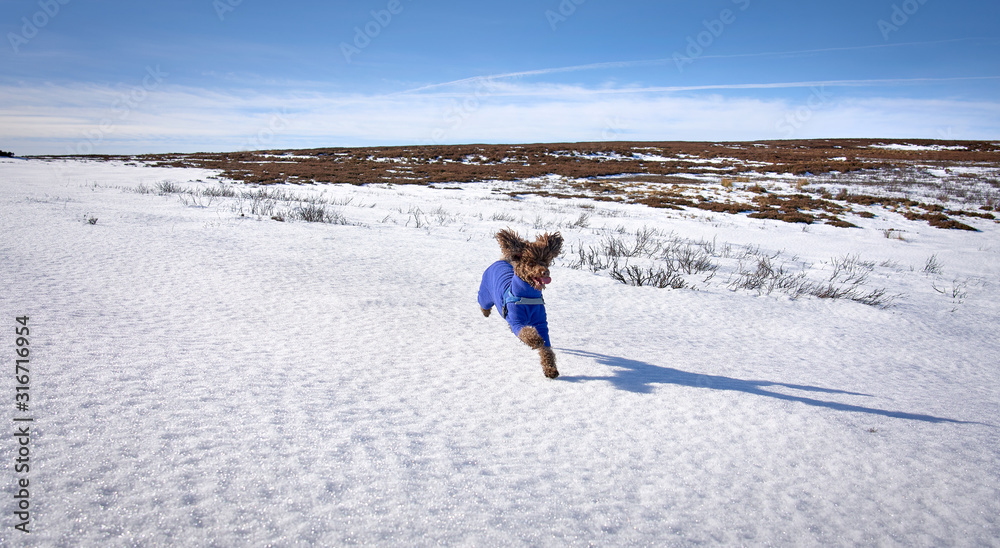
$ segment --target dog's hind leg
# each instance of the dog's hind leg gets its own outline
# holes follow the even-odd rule
[[[492,308],[488,309],[485,309],[481,308],[481,312],[483,313],[484,317],[489,317],[492,311]]]

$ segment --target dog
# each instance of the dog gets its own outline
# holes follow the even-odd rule
[[[553,234],[545,233],[531,242],[522,239],[509,228],[495,234],[504,258],[487,268],[483,275],[478,295],[478,303],[484,316],[489,317],[495,305],[517,337],[531,348],[539,351],[544,375],[549,378],[557,378],[559,374],[554,353],[551,347],[542,292],[551,281],[549,266],[561,251],[563,239],[559,231]]]

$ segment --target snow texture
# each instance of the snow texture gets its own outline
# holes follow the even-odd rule
[[[939,230],[889,213],[858,221],[862,229],[794,225],[727,214],[657,210],[638,205],[505,195],[511,183],[448,185],[443,187],[317,185],[266,187],[325,200],[347,225],[248,214],[248,200],[155,190],[233,188],[207,171],[155,168],[109,162],[0,159],[0,311],[7,364],[13,362],[15,316],[31,317],[31,534],[14,530],[15,440],[5,437],[3,546],[431,546],[687,546],[692,545],[879,546],[1000,546],[1000,342],[1000,250],[996,222],[971,219],[980,232]],[[676,290],[623,285],[602,272],[568,268],[571,246],[593,245],[620,227],[624,234],[647,227],[689,239],[758,247],[821,270],[834,258],[852,255],[877,263],[876,283],[898,297],[889,309],[849,301],[732,290],[719,281]],[[561,378],[545,379],[535,353],[516,339],[499,315],[484,319],[475,300],[482,271],[500,256],[493,234],[508,225],[526,236],[559,229],[567,239],[566,256],[556,261],[545,297]],[[13,366],[1,382],[5,424],[15,425]]]

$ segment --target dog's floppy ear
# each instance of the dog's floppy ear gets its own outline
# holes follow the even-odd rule
[[[514,232],[510,228],[499,231],[495,236],[500,246],[505,259],[511,262],[516,262],[520,260],[528,243],[523,240]]]
[[[563,243],[563,238],[559,232],[557,232],[552,234],[546,233],[536,238],[536,243],[544,247],[541,254],[546,263],[550,262],[560,254]]]

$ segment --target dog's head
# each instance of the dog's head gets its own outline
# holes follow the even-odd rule
[[[549,267],[552,261],[559,255],[563,242],[561,234],[557,232],[552,234],[546,233],[536,238],[534,242],[529,242],[520,238],[516,233],[508,228],[497,233],[496,237],[500,245],[505,260],[513,265],[515,274],[536,289],[542,291],[551,281]]]

